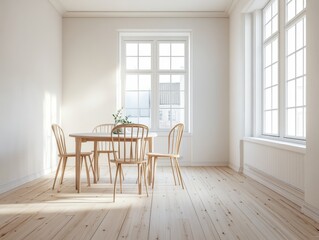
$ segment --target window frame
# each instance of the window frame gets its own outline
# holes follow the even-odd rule
[[[280,25],[280,17],[279,0],[270,0],[262,10],[262,21],[261,19],[262,29],[261,33],[262,35],[261,39],[262,41],[262,58],[261,62],[262,64],[261,69],[262,69],[261,92],[262,97],[261,102],[262,103],[261,108],[261,115],[262,113],[261,119],[262,123],[261,124],[261,132],[263,136],[274,137],[280,137],[280,79],[279,75],[280,63],[280,29],[279,31]],[[271,117],[273,117],[273,111],[277,111],[277,123],[278,133],[265,133],[265,112],[271,112]],[[265,96],[264,92],[269,89],[272,90],[277,86],[277,108],[273,108],[273,91],[271,94],[271,109],[265,109]],[[265,50],[267,46],[271,45],[271,57],[272,59],[273,50],[272,45],[277,39],[277,47],[278,45],[277,54],[277,61],[273,62],[273,59],[270,60],[270,64],[265,67],[265,56],[266,58]],[[273,74],[272,69],[275,64],[277,64],[277,83],[275,87],[273,83],[272,85],[273,79],[273,75],[271,77],[271,82],[270,86],[265,87],[265,77],[266,73],[264,69],[271,68],[271,74]],[[272,9],[273,1],[277,1],[277,15],[271,16],[268,22],[265,25],[264,23],[265,16],[264,18],[263,10],[270,7]],[[265,30],[266,32],[265,26],[270,23],[271,24],[273,19],[277,16],[277,31],[270,34],[266,39],[265,34]],[[271,124],[271,129],[273,126],[273,118]]]
[[[117,107],[119,108],[123,107],[125,111],[125,77],[127,72],[125,68],[125,44],[127,41],[138,42],[152,42],[151,49],[151,70],[144,71],[151,74],[151,131],[162,132],[168,132],[171,128],[163,129],[159,128],[159,108],[160,97],[159,93],[160,89],[159,84],[159,74],[167,74],[172,75],[177,74],[184,74],[184,114],[185,133],[190,133],[190,115],[191,107],[190,100],[191,96],[190,85],[190,79],[191,53],[190,49],[191,39],[191,32],[182,32],[178,31],[174,32],[147,32],[149,31],[141,32],[137,32],[131,31],[127,32],[121,31],[119,35],[119,72],[117,88]],[[159,42],[165,42],[176,43],[181,42],[185,43],[185,57],[184,70],[159,70],[159,52],[158,46]],[[137,74],[140,70],[136,70]],[[129,71],[133,73],[135,71]]]
[[[287,22],[287,14],[286,1],[278,0],[278,62],[278,107],[279,114],[278,115],[278,135],[264,134],[264,79],[265,75],[264,56],[265,41],[267,44],[272,41],[273,35],[265,40],[264,37],[264,17],[263,10],[273,2],[273,0],[268,2],[259,10],[255,10],[254,17],[255,28],[254,33],[255,45],[253,51],[258,59],[257,65],[254,65],[255,77],[255,99],[257,102],[255,105],[255,111],[254,124],[256,128],[254,131],[254,136],[274,140],[286,142],[290,142],[304,145],[306,142],[306,138],[287,136],[287,108],[286,110],[287,102],[287,88],[286,84],[287,78],[287,29],[302,18],[306,17],[306,8],[298,13],[295,17],[291,19]],[[305,42],[304,49],[307,49],[307,43]],[[305,69],[304,76],[306,79],[307,74]],[[304,132],[306,132],[306,127],[304,123]],[[306,114],[304,117],[304,121],[306,121]],[[304,58],[304,67],[305,65],[305,56]],[[305,103],[304,107],[307,108]],[[258,67],[258,61],[260,65]],[[306,23],[304,25],[305,28]]]
[[[287,12],[288,10],[286,0],[283,5],[285,6],[285,15],[283,27],[283,32],[285,39],[285,47],[284,51],[285,51],[284,57],[285,65],[285,77],[284,81],[285,87],[285,104],[284,111],[285,119],[284,138],[293,140],[298,141],[306,141],[306,114],[307,104],[305,99],[306,95],[306,89],[304,89],[304,97],[303,95],[304,100],[304,104],[301,106],[297,106],[297,104],[293,107],[288,107],[288,98],[287,89],[288,89],[287,85],[288,81],[295,81],[295,102],[297,98],[296,86],[298,78],[302,77],[305,85],[307,76],[306,67],[305,63],[306,63],[305,59],[307,46],[305,35],[303,41],[305,45],[298,50],[296,46],[292,53],[288,53],[288,43],[287,39],[288,31],[291,27],[295,26],[296,28],[298,22],[303,19],[306,21],[306,4],[305,7],[302,11],[298,12],[294,17],[288,20],[288,16]],[[304,137],[300,137],[292,136],[288,135],[288,122],[287,124],[288,118],[288,110],[293,108],[296,110],[302,107],[305,112],[303,115],[303,120],[304,122],[303,127]],[[288,79],[288,57],[294,54],[298,55],[296,54],[303,49],[303,68],[304,72],[301,76],[297,76],[296,72],[294,78]],[[295,133],[297,129],[297,113],[295,113]],[[297,43],[296,39],[298,34],[295,32],[295,44]],[[296,64],[296,60],[295,63],[295,71],[297,71]],[[303,27],[305,30],[306,22]],[[297,6],[295,6],[295,10],[297,10]],[[302,1],[305,3],[307,0]],[[295,61],[297,57],[295,55]],[[304,34],[306,33],[304,29]]]

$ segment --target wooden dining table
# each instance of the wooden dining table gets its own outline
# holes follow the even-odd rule
[[[76,154],[75,169],[75,187],[79,194],[81,191],[81,163],[80,165],[81,153],[82,143],[85,142],[93,142],[94,144],[94,155],[93,170],[95,174],[94,175],[94,183],[97,183],[98,160],[97,151],[98,142],[108,142],[112,141],[111,133],[90,132],[88,133],[73,133],[68,136],[76,138],[75,139],[75,150]],[[154,142],[154,138],[158,135],[154,132],[150,132],[145,140],[147,141],[148,147],[148,151],[151,152],[153,151]],[[151,174],[152,169],[150,166],[148,169],[148,175],[149,181],[150,183],[152,172]]]

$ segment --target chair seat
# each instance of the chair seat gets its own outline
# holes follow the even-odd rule
[[[116,160],[111,159],[110,161],[114,163],[126,164],[130,165],[128,164],[138,164],[147,163],[148,160],[146,159],[142,161],[137,161],[139,162],[135,161],[124,161],[124,159],[120,159]]]
[[[155,153],[152,152],[145,154],[150,157],[163,157],[172,158],[170,157],[174,158],[178,158],[179,156],[179,154],[171,154],[165,153],[167,154],[163,153]]]
[[[97,150],[97,153],[113,153],[113,151],[111,150]],[[93,153],[95,152],[93,151],[92,151]]]

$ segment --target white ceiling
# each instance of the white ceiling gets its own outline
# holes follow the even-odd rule
[[[54,5],[59,5],[60,9],[63,9],[63,12],[227,12],[231,6],[236,0],[51,0],[51,2],[55,2]]]

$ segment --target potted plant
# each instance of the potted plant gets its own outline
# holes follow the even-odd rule
[[[115,126],[118,125],[123,124],[127,124],[132,123],[132,122],[128,120],[128,117],[130,116],[123,116],[123,106],[121,109],[117,110],[118,111],[114,114],[112,114],[112,115],[114,119]],[[116,132],[119,133],[121,132]]]

